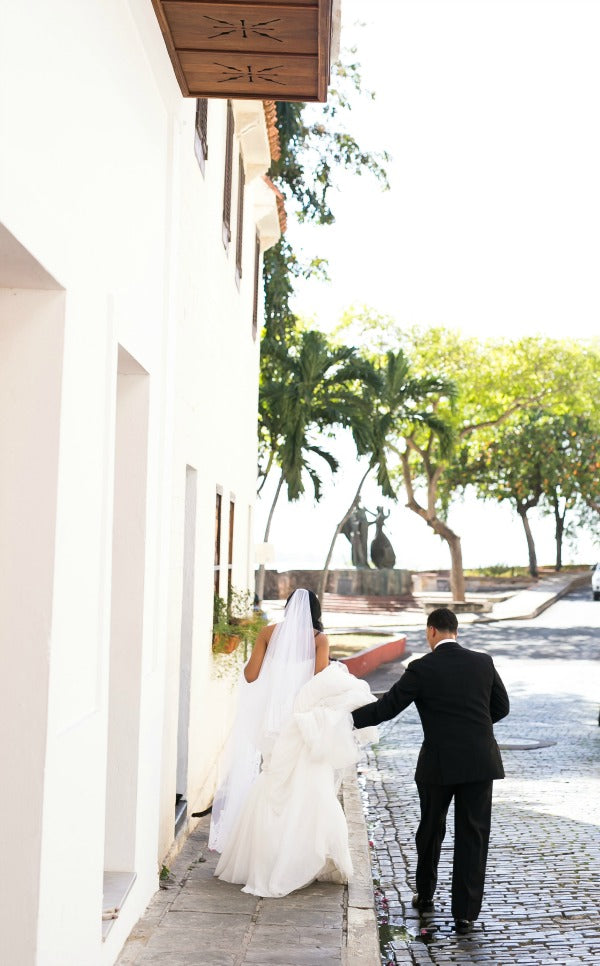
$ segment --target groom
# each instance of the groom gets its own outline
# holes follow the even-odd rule
[[[455,835],[452,883],[452,912],[457,933],[468,933],[479,914],[482,902],[491,818],[492,782],[505,776],[492,725],[509,713],[509,699],[491,658],[485,654],[463,648],[457,641],[458,619],[449,608],[438,608],[428,616],[426,634],[431,653],[410,663],[401,678],[380,699],[353,712],[354,726],[361,728],[393,718],[414,701],[421,719],[424,735],[415,773],[420,802],[421,817],[416,836],[417,858],[415,907],[422,913],[433,912],[438,863],[446,828],[446,816],[452,797],[455,805]]]

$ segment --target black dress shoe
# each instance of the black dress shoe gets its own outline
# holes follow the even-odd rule
[[[433,913],[435,908],[433,900],[428,898],[422,898],[418,893],[414,893],[412,900],[412,906],[417,909],[421,913]]]
[[[473,927],[473,921],[466,919],[455,919],[455,929],[456,933],[463,935],[468,933],[472,931]]]

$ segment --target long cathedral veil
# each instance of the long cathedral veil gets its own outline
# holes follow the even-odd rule
[[[315,659],[315,639],[308,590],[298,588],[288,601],[282,622],[277,625],[270,639],[259,675],[255,682],[249,683],[241,676],[235,720],[222,760],[223,779],[216,792],[212,810],[209,847],[218,851],[222,850],[238,818],[250,790],[260,771],[262,761],[268,760],[275,740],[287,718],[291,715],[295,698],[302,686],[314,675]]]

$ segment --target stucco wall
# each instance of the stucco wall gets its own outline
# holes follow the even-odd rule
[[[19,391],[0,397],[2,438],[10,450],[26,432],[28,459],[3,471],[2,523],[6,549],[2,633],[3,684],[13,696],[0,706],[0,732],[12,719],[14,740],[2,781],[20,807],[9,808],[2,822],[2,852],[11,895],[0,904],[1,929],[7,960],[23,966],[99,966],[112,962],[157,885],[158,863],[173,843],[180,669],[186,466],[196,469],[197,496],[187,798],[191,809],[208,803],[214,781],[214,765],[231,713],[231,686],[213,675],[210,630],[212,608],[215,489],[222,486],[224,506],[235,493],[236,519],[233,583],[244,587],[251,572],[249,511],[254,495],[258,348],[251,333],[254,246],[253,185],[248,184],[245,209],[244,270],[239,291],[235,281],[236,173],[234,169],[233,240],[227,252],[221,240],[225,101],[209,104],[209,153],[204,177],[194,155],[194,102],[181,99],[152,9],[146,0],[97,0],[87,3],[36,0],[4,9],[0,60],[0,116],[0,221],[14,250],[0,272],[0,337],[14,340],[16,354],[2,353]],[[102,878],[105,864],[131,852],[136,881],[105,942],[101,942]],[[132,784],[135,835],[122,850],[118,837],[119,803],[106,794],[108,770],[119,771],[119,734],[135,754]],[[117,634],[115,627],[119,567],[134,569]],[[122,387],[135,372],[141,378],[143,409],[130,408]],[[116,432],[119,424],[136,435],[132,452]],[[128,556],[130,534],[136,534],[138,551]],[[31,502],[33,533],[23,525]],[[24,252],[32,272],[17,269]],[[225,513],[222,552],[228,552]],[[145,461],[144,478],[134,478]]]

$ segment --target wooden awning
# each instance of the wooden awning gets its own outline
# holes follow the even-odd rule
[[[211,97],[309,101],[326,101],[330,71],[332,16],[332,0],[263,0],[257,3],[228,0],[213,3],[202,0],[152,0],[153,4],[182,93],[187,97]]]

